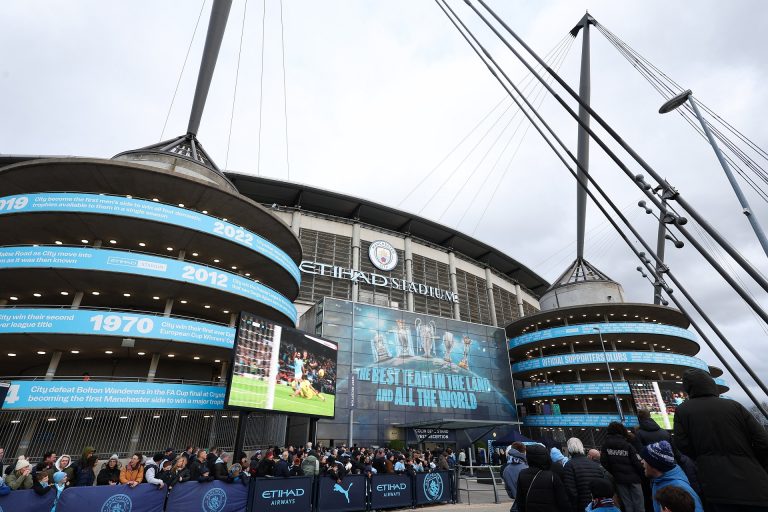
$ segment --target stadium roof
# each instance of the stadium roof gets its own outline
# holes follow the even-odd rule
[[[401,210],[363,199],[306,185],[239,173],[225,172],[226,175],[242,194],[260,203],[297,208],[311,212],[316,212],[336,217],[359,221],[363,223],[412,236],[446,249],[451,249],[481,263],[486,264],[516,281],[540,296],[549,287],[549,283],[533,271],[515,259],[492,247],[454,229]]]

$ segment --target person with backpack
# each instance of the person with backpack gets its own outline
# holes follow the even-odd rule
[[[525,469],[529,467],[526,458],[526,449],[525,445],[519,442],[514,442],[510,447],[507,453],[507,463],[502,473],[502,478],[504,482],[506,492],[511,499],[515,500],[509,512],[517,512],[517,499],[516,501],[517,485],[519,474]]]
[[[526,456],[529,467],[522,470],[518,477],[516,496],[517,512],[571,512],[571,506],[567,494],[565,486],[558,476],[551,469],[552,462],[546,447],[539,445],[532,445],[527,448]]]
[[[155,485],[160,489],[164,488],[165,483],[160,477],[161,468],[160,465],[164,458],[164,453],[158,452],[145,464],[143,481],[150,484]]]

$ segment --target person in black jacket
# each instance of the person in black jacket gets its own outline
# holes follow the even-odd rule
[[[518,478],[516,496],[517,511],[522,512],[572,512],[565,487],[559,477],[550,470],[551,464],[550,456],[545,447],[538,445],[530,445],[526,453],[529,467],[521,471]]]
[[[288,458],[289,456],[288,451],[283,451],[275,465],[274,470],[274,477],[290,477],[290,468],[288,462]]]
[[[593,480],[605,478],[605,472],[600,464],[588,458],[585,454],[583,443],[579,439],[574,437],[567,440],[567,447],[570,459],[563,469],[564,477],[564,482],[572,508],[573,512],[583,512],[586,506],[592,501],[592,497],[590,489],[590,484]]]
[[[641,476],[644,472],[639,456],[634,446],[628,441],[629,433],[624,425],[618,422],[611,422],[607,428],[605,441],[601,449],[601,464],[614,478],[614,483],[622,504],[622,511],[627,512],[645,512],[644,497],[641,484]]]
[[[274,476],[274,467],[275,469],[274,455],[271,450],[267,450],[259,461],[256,470],[256,477],[270,477]]]
[[[169,473],[170,477],[167,482],[169,491],[174,485],[191,480],[191,474],[190,470],[187,466],[187,458],[182,453],[182,456],[178,457]]]
[[[298,457],[294,457],[292,466],[289,469],[289,476],[304,476],[304,472],[301,466],[302,460]]]
[[[191,465],[190,470],[190,476],[192,480],[200,482],[205,482],[213,480],[207,461],[207,453],[205,449],[199,450],[196,458]]]
[[[117,453],[113,454],[107,462],[103,464],[101,469],[98,474],[96,480],[96,485],[116,485],[120,483],[120,472],[121,468]]]
[[[228,465],[230,456],[228,453],[222,452],[215,462],[213,476],[215,480],[227,481],[229,474],[229,470]]]
[[[643,447],[663,440],[671,443],[671,436],[668,431],[661,429],[659,425],[654,421],[651,418],[650,412],[644,408],[637,411],[637,415],[639,426],[635,432],[635,436],[639,442]]]
[[[713,378],[707,372],[692,368],[683,374],[683,386],[689,398],[676,408],[674,428],[674,443],[677,449],[695,461],[699,481],[707,508],[714,511],[759,510],[768,510],[768,433],[738,401],[719,398],[717,388]]]

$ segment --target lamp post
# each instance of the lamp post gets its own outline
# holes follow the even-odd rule
[[[660,115],[673,111],[688,102],[699,121],[707,138],[715,153],[738,199],[744,214],[748,219],[755,234],[766,255],[768,256],[768,240],[757,218],[753,213],[748,201],[744,194],[723,154],[715,140],[708,125],[703,118],[695,101],[691,90],[689,89],[672,98],[662,105],[659,111]]]
[[[599,337],[609,377],[616,405],[620,418],[622,425],[625,421],[625,419],[620,402],[616,389],[614,381],[612,377],[612,372],[607,358],[607,354],[601,330],[599,327],[593,327],[592,329],[598,332]]]

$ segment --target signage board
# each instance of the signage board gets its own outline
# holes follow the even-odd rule
[[[370,501],[372,509],[382,509],[408,507],[412,507],[413,497],[413,479],[409,476],[403,474],[401,475],[377,474],[372,476],[370,481],[371,491]]]
[[[239,320],[226,400],[227,407],[276,411],[320,417],[334,417],[335,411],[338,348],[336,343],[291,327],[284,326],[243,311]]]
[[[512,368],[513,372],[521,372],[552,367],[576,365],[591,364],[620,363],[640,363],[661,364],[692,367],[708,371],[708,365],[703,361],[694,357],[664,352],[614,352],[585,352],[543,357],[518,362],[513,364]]]
[[[439,471],[441,472],[421,473],[417,473],[415,480],[415,488],[416,504],[421,505],[435,503],[444,503],[452,500],[452,482],[451,473],[447,471]]]
[[[250,495],[246,510],[248,512],[276,511],[287,512],[306,512],[312,510],[312,491],[313,477],[292,477],[288,478],[252,478],[249,488]]]
[[[318,482],[316,510],[319,512],[349,512],[362,511],[366,509],[367,483],[367,478],[363,475],[348,475],[343,478],[342,482],[338,483],[333,478],[320,478]]]

